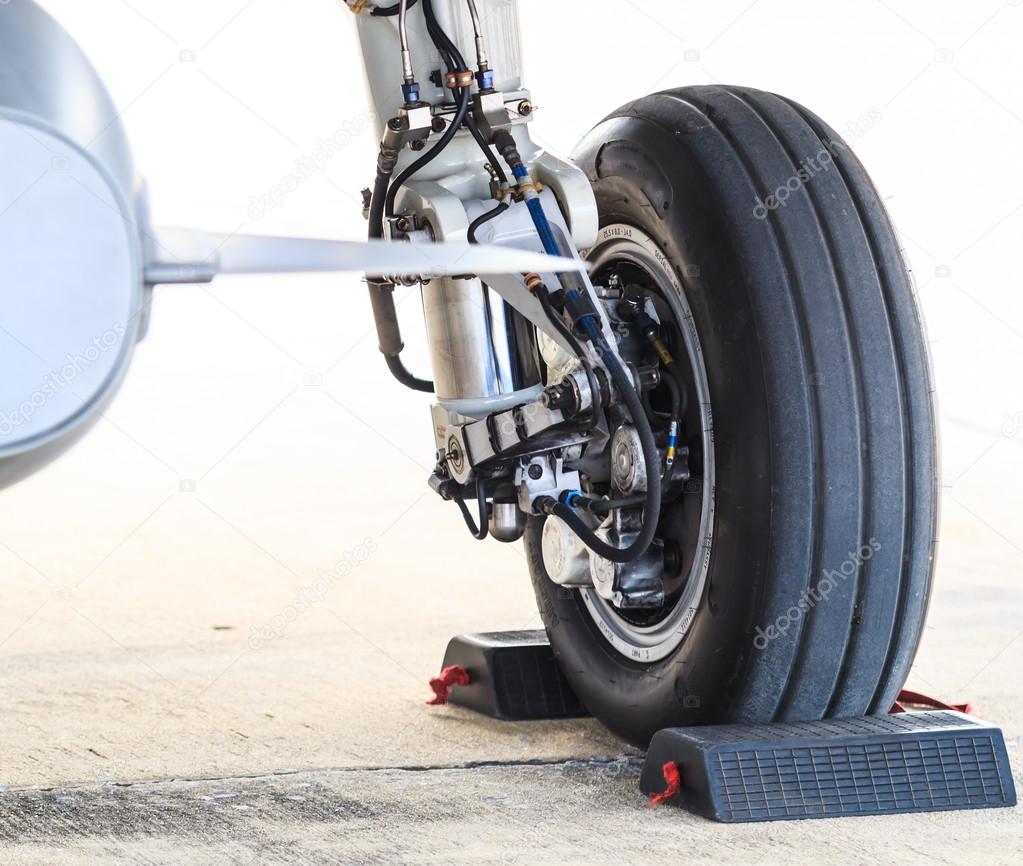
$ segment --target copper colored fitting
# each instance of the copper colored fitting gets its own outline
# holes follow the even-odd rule
[[[470,87],[475,80],[472,72],[468,70],[459,71],[448,73],[445,78],[446,87],[453,90],[456,89]]]
[[[535,292],[544,287],[544,283],[541,277],[537,274],[532,272],[525,275],[525,282],[526,286],[531,292]]]

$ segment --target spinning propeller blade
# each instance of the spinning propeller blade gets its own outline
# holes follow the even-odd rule
[[[540,253],[500,246],[470,245],[466,243],[411,243],[380,241],[363,242],[259,236],[207,234],[186,229],[157,229],[145,273],[147,283],[173,283],[206,282],[219,274],[247,274],[349,272],[409,276],[452,276],[464,274],[490,275],[523,273],[533,271],[544,273],[585,270],[586,264],[577,259],[553,257]]]

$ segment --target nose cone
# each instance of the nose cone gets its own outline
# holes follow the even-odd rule
[[[130,153],[112,103],[84,54],[57,24],[29,0],[12,0],[3,8],[0,32],[0,247],[0,487],[19,480],[57,456],[89,428],[122,379],[140,330],[144,296],[139,225],[143,219],[136,205]]]

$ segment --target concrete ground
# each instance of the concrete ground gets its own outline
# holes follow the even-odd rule
[[[364,289],[356,278],[229,279],[213,287],[162,290],[124,390],[97,427],[72,453],[0,499],[0,864],[332,863],[966,863],[993,866],[1023,862],[1020,809],[747,826],[720,826],[668,808],[650,809],[637,789],[638,756],[592,721],[501,725],[453,707],[427,708],[428,685],[452,633],[540,626],[521,551],[469,539],[456,512],[425,487],[432,460],[428,402],[390,382],[375,347]],[[849,134],[902,228],[928,319],[942,405],[944,507],[940,558],[930,618],[909,685],[948,700],[968,700],[1006,732],[1018,787],[1023,788],[1023,587],[1023,401],[1019,387],[1023,310],[1017,251],[1023,208],[1023,177],[1012,160],[976,158],[1023,147],[1023,104],[1018,87],[1023,10],[1014,2],[820,5],[811,16],[798,2],[657,3],[635,0],[607,27],[576,3],[522,4],[531,78],[541,109],[534,130],[543,143],[565,154],[606,109],[650,90],[697,82],[750,83],[800,99]],[[110,85],[150,184],[156,222],[231,231],[356,237],[365,232],[358,192],[376,155],[346,11],[335,4],[124,2],[47,1],[45,5],[82,41]],[[296,159],[343,133],[348,147],[266,213],[254,215],[250,203],[292,179]],[[413,370],[427,370],[415,294],[401,299]],[[574,81],[600,81],[599,100],[564,85],[566,32],[589,49],[572,53]]]
[[[1023,823],[1019,809],[726,828],[667,808],[651,810],[637,788],[639,756],[592,721],[502,724],[454,707],[432,708],[424,703],[449,636],[460,631],[536,627],[539,623],[518,549],[478,545],[462,537],[451,511],[419,491],[423,473],[410,461],[400,461],[386,485],[370,486],[371,466],[350,466],[365,507],[348,512],[349,531],[328,526],[344,508],[343,472],[296,455],[276,468],[268,455],[275,438],[298,435],[286,425],[274,433],[254,433],[206,481],[178,484],[141,509],[124,467],[148,464],[109,447],[112,426],[52,470],[0,498],[5,543],[0,548],[8,590],[0,617],[0,750],[5,791],[0,797],[0,860],[19,863],[323,863],[674,862],[791,863],[927,862],[1019,863]],[[941,561],[929,624],[910,685],[950,700],[972,700],[984,717],[1004,726],[1020,789],[1023,700],[1020,695],[1021,552],[1012,515],[1023,509],[1023,440],[951,421],[945,424],[947,477]],[[323,412],[327,397],[299,394],[294,414]],[[371,444],[372,430],[346,424],[355,447]],[[302,511],[301,491],[320,497],[321,508]],[[452,547],[453,560],[440,558],[437,539]],[[386,502],[393,489],[405,491],[398,507]]]
[[[18,792],[7,796],[0,831],[21,841],[2,850],[23,866],[120,862],[139,864],[433,864],[579,863],[617,865],[624,863],[757,864],[832,863],[1018,864],[1023,854],[1018,815],[1000,810],[764,825],[719,825],[674,809],[646,807],[636,792],[639,762],[635,759],[577,760],[547,764],[496,764],[464,768],[339,770],[250,778]]]

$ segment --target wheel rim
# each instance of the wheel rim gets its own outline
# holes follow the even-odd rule
[[[652,238],[635,226],[614,223],[601,229],[597,241],[586,256],[593,266],[594,278],[623,266],[639,269],[659,291],[674,315],[685,347],[694,392],[691,396],[699,429],[698,437],[702,453],[698,529],[691,540],[685,539],[683,560],[690,563],[679,592],[670,608],[652,625],[644,625],[631,621],[593,589],[579,589],[582,601],[605,639],[622,655],[639,662],[655,662],[673,653],[685,638],[704,600],[704,593],[713,541],[715,490],[713,424],[708,382],[703,354],[684,287],[669,261]],[[686,434],[690,444],[698,438],[695,427]],[[697,496],[694,491],[684,496]]]

